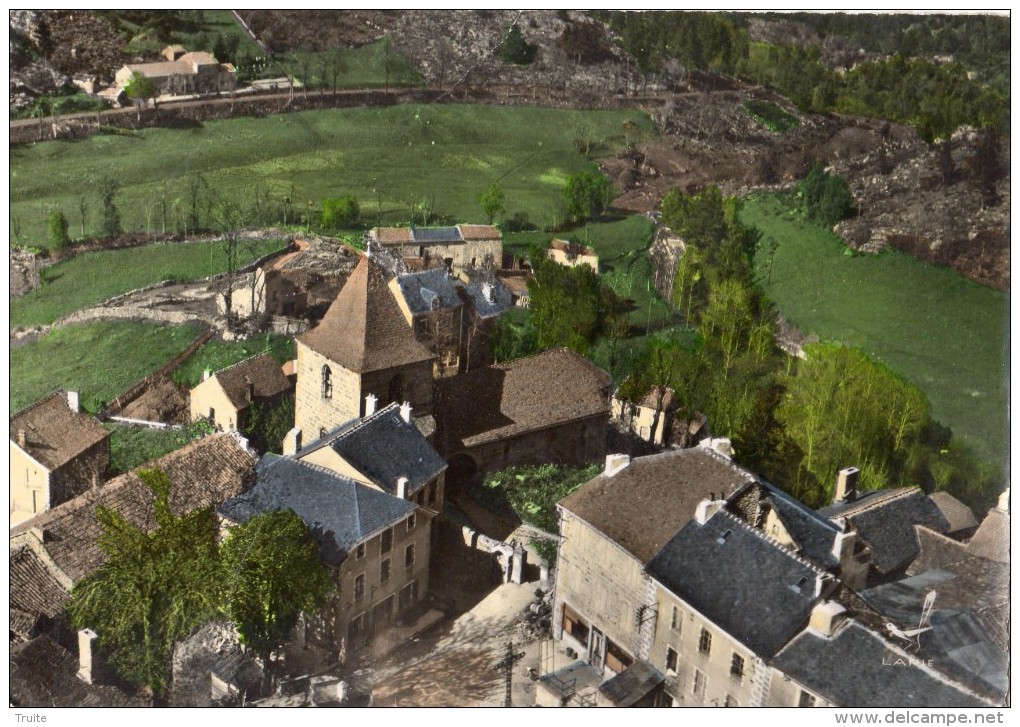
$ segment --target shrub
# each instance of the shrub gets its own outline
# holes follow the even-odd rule
[[[535,45],[527,43],[524,39],[519,28],[515,25],[511,29],[503,43],[500,49],[499,55],[503,62],[520,65],[526,65],[532,62],[537,48]]]
[[[65,250],[70,244],[70,239],[68,233],[68,222],[63,212],[57,209],[50,210],[48,225],[50,249],[55,253],[58,254]]]
[[[326,198],[322,200],[322,210],[321,223],[323,228],[334,229],[352,227],[357,223],[360,217],[360,207],[356,198],[352,195],[345,195],[339,198]]]

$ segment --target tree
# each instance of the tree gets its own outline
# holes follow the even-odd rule
[[[222,236],[221,249],[225,259],[225,270],[220,287],[220,292],[224,305],[225,326],[228,331],[233,330],[233,314],[232,307],[234,290],[236,290],[242,249],[242,241],[240,235],[243,219],[243,215],[240,205],[228,200],[221,200],[217,206],[216,213],[216,224]]]
[[[352,195],[344,195],[339,198],[324,198],[322,202],[321,223],[323,228],[328,229],[350,228],[356,225],[360,217],[360,207],[356,198]]]
[[[288,431],[292,428],[294,420],[294,401],[290,398],[286,398],[278,403],[274,404],[267,402],[255,402],[248,408],[245,425],[243,431],[253,449],[262,454],[269,452],[278,454],[282,453],[282,443]]]
[[[558,346],[566,346],[583,355],[587,354],[600,328],[601,316],[600,282],[597,274],[587,265],[567,267],[548,260],[540,249],[535,249],[531,256],[534,274],[528,285],[532,320],[537,331],[537,342],[540,349]]]
[[[50,249],[59,256],[70,244],[70,239],[68,233],[68,222],[62,211],[58,209],[52,209],[49,214],[48,224],[48,228]]]
[[[315,612],[325,605],[334,587],[329,571],[320,558],[318,547],[301,518],[289,511],[263,513],[230,530],[221,548],[226,578],[226,611],[236,626],[242,642],[261,658],[267,673],[266,688],[272,684],[274,668],[272,653],[288,641],[301,614]]]
[[[105,237],[115,237],[122,232],[120,213],[115,203],[115,197],[120,188],[120,183],[111,177],[105,177],[97,184],[103,211],[103,223],[102,232]]]
[[[613,188],[608,179],[598,171],[593,171],[569,176],[563,191],[563,195],[566,205],[568,215],[577,222],[599,217],[608,209],[613,196]]]
[[[175,516],[169,505],[171,483],[164,471],[138,470],[138,477],[152,493],[147,520],[149,528],[140,527],[116,511],[101,507],[95,512],[102,529],[97,542],[107,559],[97,570],[74,584],[68,608],[75,629],[90,628],[98,634],[97,647],[104,652],[113,669],[132,684],[148,686],[158,697],[164,693],[169,681],[173,646],[197,626],[215,617],[222,601],[222,580],[217,548],[218,521],[211,507]]]
[[[479,194],[477,199],[490,225],[492,224],[496,216],[505,210],[504,204],[505,196],[501,186],[497,183],[492,183],[484,190]]]
[[[507,63],[519,65],[528,65],[533,59],[538,46],[527,43],[524,39],[518,26],[513,25],[504,39],[499,51],[500,58]]]
[[[149,99],[155,99],[157,95],[157,90],[153,81],[148,77],[138,71],[134,71],[125,86],[124,91],[126,96],[135,103],[137,111],[137,118],[140,123],[141,117],[141,110]]]
[[[822,163],[816,161],[798,187],[802,198],[804,211],[808,219],[830,227],[849,215],[852,210],[852,200],[847,182],[842,177],[825,172]]]

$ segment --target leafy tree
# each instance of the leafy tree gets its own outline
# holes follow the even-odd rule
[[[357,199],[352,195],[344,195],[338,198],[326,198],[322,200],[322,208],[321,221],[323,228],[330,229],[348,228],[355,226],[360,218],[360,206]]]
[[[501,186],[497,183],[492,183],[484,190],[479,194],[477,199],[489,223],[492,224],[496,216],[505,210],[504,204],[505,200],[505,196]]]
[[[52,209],[49,214],[48,223],[49,241],[51,250],[58,255],[63,253],[70,244],[70,239],[68,233],[68,222],[62,211],[58,209]]]
[[[100,507],[95,514],[103,530],[97,541],[107,559],[96,571],[74,584],[68,608],[75,629],[90,628],[98,634],[98,645],[116,672],[133,684],[148,686],[157,695],[162,695],[168,686],[173,645],[199,625],[215,617],[222,599],[222,581],[217,552],[217,518],[210,507],[179,516],[172,513],[169,503],[171,483],[164,471],[139,469],[138,476],[153,494],[145,529],[127,520],[120,512]]]
[[[112,237],[119,235],[122,231],[120,214],[115,202],[115,198],[120,188],[120,183],[112,178],[106,177],[99,181],[97,187],[99,192],[103,213],[103,236]]]
[[[499,51],[499,55],[502,60],[507,63],[519,65],[526,65],[532,62],[538,46],[527,43],[524,39],[518,26],[513,25],[504,40]]]
[[[157,90],[153,80],[138,71],[134,71],[124,87],[125,95],[135,103],[137,111],[137,119],[141,121],[141,110],[149,99],[155,99],[157,95]]]
[[[272,654],[288,640],[301,614],[314,612],[325,605],[334,587],[329,570],[322,562],[317,545],[301,518],[288,510],[258,515],[230,530],[221,548],[226,577],[226,611],[237,627],[242,642],[260,656],[270,677],[267,686],[272,684],[273,668]]]
[[[499,317],[492,334],[492,351],[495,361],[499,363],[531,355],[539,351],[538,344],[538,334],[533,324],[530,312],[525,311],[527,316],[523,322],[514,321],[515,316],[505,314]]]
[[[600,467],[594,464],[584,468],[577,468],[547,464],[537,466],[513,467],[487,474],[483,482],[483,488],[498,492],[521,521],[540,529],[554,534],[558,532],[558,520],[555,506],[557,502],[597,475]]]
[[[568,215],[577,222],[599,217],[608,209],[614,194],[612,185],[608,179],[598,171],[590,171],[568,177],[566,186],[562,189]]]
[[[599,275],[586,265],[567,267],[547,259],[541,250],[535,249],[531,255],[534,274],[528,285],[532,318],[537,333],[537,342],[540,349],[558,346],[566,346],[583,355],[587,353],[601,329],[606,312],[618,307],[615,295],[608,287],[602,287]]]
[[[278,454],[282,453],[282,445],[284,438],[293,425],[294,419],[294,402],[292,398],[287,398],[275,405],[265,402],[257,402],[251,405],[247,412],[247,420],[243,430],[252,447],[261,454],[270,452]]]
[[[852,209],[852,200],[847,183],[842,177],[826,172],[821,162],[815,162],[800,185],[799,190],[802,197],[804,211],[808,219],[830,227],[849,215]]]

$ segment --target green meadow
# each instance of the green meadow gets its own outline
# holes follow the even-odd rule
[[[767,256],[756,255],[755,267],[768,295],[789,322],[807,335],[857,346],[917,386],[929,398],[932,416],[970,446],[980,457],[1001,472],[1008,456],[1009,295],[966,280],[952,270],[935,267],[891,248],[877,256],[852,254],[832,232],[804,221],[774,196],[748,198],[740,216],[744,223],[759,227],[765,240],[771,237],[778,243],[770,276]]]

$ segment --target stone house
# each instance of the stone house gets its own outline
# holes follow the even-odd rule
[[[247,424],[249,411],[253,405],[274,406],[291,392],[291,384],[281,367],[270,353],[262,353],[244,360],[208,376],[190,391],[190,409],[192,421],[207,420],[219,430],[243,430]]]
[[[598,275],[599,269],[599,263],[597,253],[591,248],[579,243],[575,243],[561,239],[555,238],[550,241],[547,253],[549,259],[561,265],[568,267],[575,267],[581,265],[587,265]]]
[[[509,466],[541,464],[551,462],[578,466],[600,460],[605,454],[606,431],[609,415],[609,375],[584,358],[566,348],[559,348],[470,372],[438,383],[435,445],[451,465],[451,472],[462,478],[476,472],[498,470]]]
[[[373,245],[381,245],[401,259],[416,258],[422,259],[427,267],[432,260],[442,260],[451,272],[478,267],[489,261],[497,266],[502,258],[502,237],[497,227],[489,225],[462,224],[449,227],[409,227],[405,228],[377,227],[365,234],[369,251]]]
[[[37,515],[11,528],[11,556],[10,581],[12,634],[24,639],[49,630],[59,641],[67,638],[60,617],[74,583],[92,573],[106,561],[106,554],[97,543],[103,529],[95,514],[98,507],[115,510],[129,522],[145,530],[155,527],[152,508],[153,494],[133,470],[81,495]],[[204,507],[215,506],[253,485],[256,456],[248,449],[246,441],[235,432],[212,434],[145,465],[164,471],[171,480],[170,505],[174,514],[179,515]]]
[[[366,407],[366,416],[348,423],[305,447],[295,447],[295,452],[284,452],[302,461],[317,465],[398,498],[415,502],[420,507],[436,515],[443,511],[446,463],[412,422],[410,407],[391,404],[377,412],[370,394]]]
[[[165,60],[151,63],[125,64],[115,75],[115,85],[122,90],[136,72],[141,74],[151,80],[155,86],[158,95],[182,95],[227,92],[235,90],[237,86],[237,76],[235,67],[229,63],[221,63],[210,53],[201,51],[189,52],[179,45],[165,47],[161,53]]]
[[[491,344],[492,336],[500,316],[514,305],[512,294],[507,288],[498,282],[479,281],[457,286],[457,292],[466,305],[465,331],[463,339],[461,372],[465,372],[492,365],[495,361]]]
[[[382,492],[308,462],[267,454],[258,464],[255,488],[224,503],[218,510],[228,528],[265,512],[290,510],[303,519],[317,539],[322,559],[330,569],[337,587],[328,605],[319,613],[306,618],[297,635],[299,641],[323,650],[342,664],[355,657],[392,626],[406,618],[428,592],[432,512],[417,507],[414,502]]]
[[[363,403],[370,393],[385,404],[408,402],[420,416],[432,411],[434,354],[418,341],[406,321],[381,269],[367,257],[363,257],[318,325],[295,338],[297,351],[297,381],[295,407],[295,426],[306,440],[316,439],[339,426],[364,414]]]
[[[618,675],[641,660],[648,660],[656,629],[655,590],[645,573],[645,566],[694,515],[700,501],[720,497],[754,479],[717,453],[706,449],[673,450],[632,460],[627,455],[609,455],[602,473],[559,502],[560,539],[552,618],[552,636],[565,651],[587,665],[583,668],[595,674],[596,685]],[[569,701],[577,695],[560,692],[556,699]]]
[[[109,433],[95,418],[81,413],[78,392],[57,392],[18,412],[10,419],[10,524],[15,525],[37,514],[69,500],[104,481],[109,461]]]
[[[614,394],[611,403],[612,420],[643,440],[659,447],[668,445],[672,437],[672,427],[676,414],[677,403],[672,388],[655,385],[639,402],[629,402]]]
[[[438,379],[457,374],[461,368],[462,352],[465,346],[464,335],[466,326],[464,302],[457,293],[445,268],[436,268],[422,271],[398,275],[389,282],[389,287],[407,323],[412,329],[417,339],[427,347],[435,357],[433,376]]]

